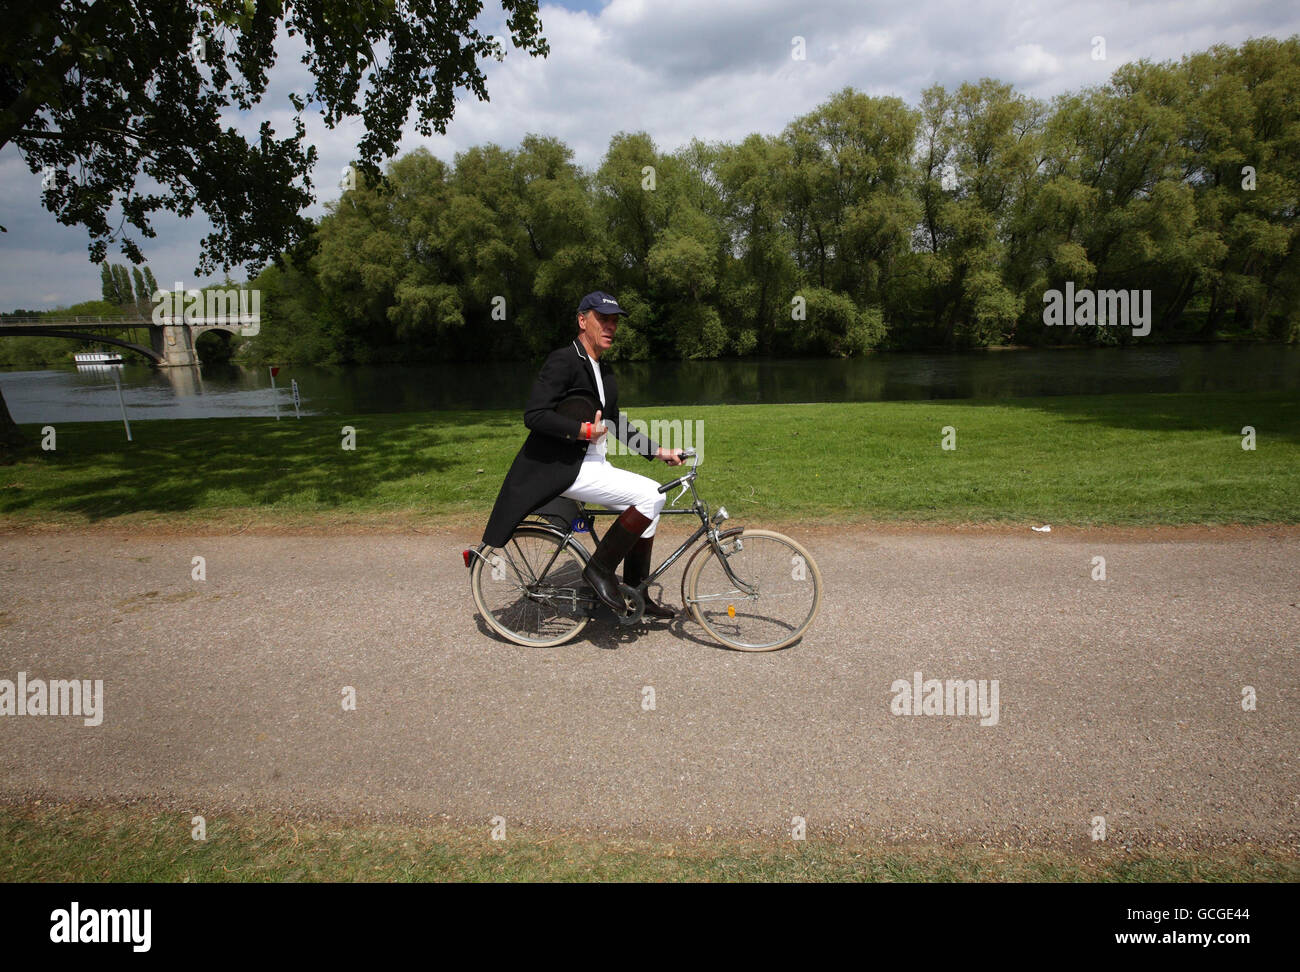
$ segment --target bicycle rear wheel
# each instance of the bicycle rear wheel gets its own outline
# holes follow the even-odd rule
[[[470,580],[474,601],[485,621],[502,636],[516,644],[533,647],[549,647],[561,644],[577,636],[588,624],[595,594],[581,575],[586,562],[574,547],[554,532],[543,527],[526,525],[518,528],[504,548],[488,548],[472,563]]]
[[[786,647],[799,639],[810,626],[820,606],[822,584],[819,570],[810,554],[799,543],[777,532],[745,528],[740,534],[721,539],[721,555],[713,546],[690,563],[684,582],[687,604],[694,617],[715,639],[728,646],[743,651],[768,651]],[[723,568],[721,557],[742,585],[737,585]]]

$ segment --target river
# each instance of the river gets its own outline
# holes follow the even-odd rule
[[[779,403],[946,399],[990,399],[1060,395],[1197,391],[1300,390],[1300,346],[1207,344],[1118,349],[997,350],[961,353],[882,353],[849,360],[738,360],[617,364],[621,403],[627,407],[686,404]],[[118,369],[128,415],[134,419],[270,416],[278,403],[282,415],[293,415],[289,382],[298,380],[303,413],[340,415],[433,410],[522,408],[537,366],[527,362],[414,366],[282,367],[277,378],[278,395],[273,398],[267,369],[156,369],[132,361]],[[114,421],[121,416],[111,371],[80,371],[70,368],[35,371],[0,371],[0,387],[16,422]]]

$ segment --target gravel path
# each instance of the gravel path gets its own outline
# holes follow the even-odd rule
[[[189,812],[242,808],[467,822],[487,827],[490,817],[554,830],[655,834],[789,834],[793,817],[805,818],[809,838],[851,833],[888,840],[973,840],[1028,844],[1087,844],[1096,817],[1105,817],[1107,841],[1188,846],[1246,842],[1300,848],[1300,538],[1294,531],[1240,530],[1223,537],[1130,538],[1121,533],[839,529],[790,531],[815,554],[826,583],[822,612],[806,639],[786,651],[749,655],[720,649],[693,622],[625,629],[594,622],[577,643],[546,650],[517,648],[490,636],[475,614],[460,553],[477,532],[445,530],[426,535],[124,536],[102,531],[0,534],[0,679],[103,679],[104,712],[98,727],[72,716],[0,716],[0,799],[151,800]],[[894,682],[929,678],[998,681],[997,724],[976,715],[894,715]],[[665,600],[677,606],[680,563],[668,577]],[[190,579],[195,556],[205,557],[206,581]],[[1105,557],[1107,580],[1091,579],[1096,556]],[[356,689],[355,712],[341,705],[345,685]],[[1242,709],[1246,686],[1254,687],[1256,708]],[[642,708],[646,686],[654,689],[655,709]],[[685,535],[666,524],[660,537]]]

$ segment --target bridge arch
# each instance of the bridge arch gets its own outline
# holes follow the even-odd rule
[[[142,355],[158,365],[164,363],[165,356],[148,347],[116,338],[86,332],[45,327],[4,326],[0,323],[0,336],[48,337],[70,339],[85,342],[92,342],[113,345]]]
[[[200,364],[206,362],[220,366],[228,365],[232,361],[234,350],[234,332],[230,327],[212,326],[212,327],[191,327],[194,354]]]

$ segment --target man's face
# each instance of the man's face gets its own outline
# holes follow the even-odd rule
[[[579,314],[580,327],[591,347],[599,348],[602,352],[610,347],[617,329],[620,315],[616,314],[608,314],[592,309]]]

